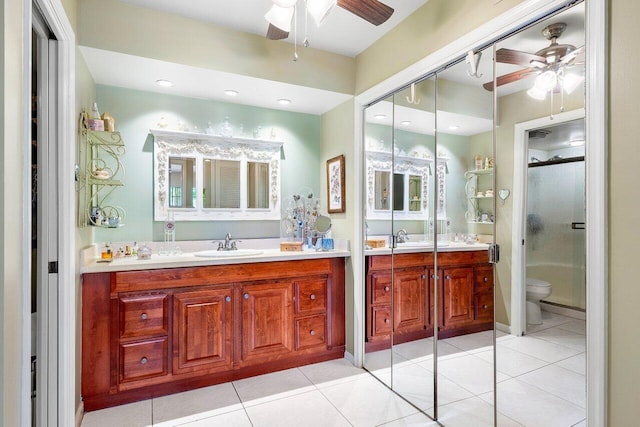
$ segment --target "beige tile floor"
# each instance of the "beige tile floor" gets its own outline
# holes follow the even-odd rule
[[[177,426],[194,427],[214,426],[255,427],[407,426],[438,426],[416,408],[399,397],[366,371],[355,367],[345,359],[334,360],[107,409],[86,413],[81,427]],[[516,337],[497,333],[497,376],[498,426],[553,427],[585,426],[585,341],[584,322],[544,311],[544,324],[531,329],[526,337]],[[485,332],[439,341],[439,422],[448,427],[474,427],[492,425],[493,391],[486,385],[491,383],[493,354],[491,333]],[[414,405],[428,413],[433,409],[433,391],[427,386],[433,379],[432,343],[427,339],[404,344],[395,349],[394,385],[399,391],[421,397],[413,400]],[[384,382],[386,373],[383,358],[368,354],[370,365],[379,369],[375,372]]]

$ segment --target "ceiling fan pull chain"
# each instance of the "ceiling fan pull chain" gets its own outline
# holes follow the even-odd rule
[[[309,47],[310,43],[308,37],[308,14],[309,16],[308,7],[308,0],[305,0],[305,13],[304,32],[305,36],[304,37],[303,45],[305,48]]]
[[[554,119],[553,110],[554,102],[553,104],[554,90],[552,90],[548,93],[550,93],[550,101],[551,105],[550,112],[550,120],[552,120]]]
[[[294,5],[294,26],[293,30],[294,46],[294,51],[293,62],[297,62],[298,58],[297,47],[297,20],[298,10],[297,5],[298,4]]]

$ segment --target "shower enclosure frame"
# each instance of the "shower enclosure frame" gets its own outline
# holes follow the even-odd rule
[[[513,193],[512,240],[511,296],[511,313],[510,332],[515,335],[524,335],[526,331],[526,290],[525,286],[526,276],[526,258],[525,242],[526,236],[528,157],[528,131],[585,118],[585,108],[554,114],[553,119],[549,116],[516,124],[514,131],[514,170],[512,195]]]

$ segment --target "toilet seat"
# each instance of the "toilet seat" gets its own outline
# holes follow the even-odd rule
[[[548,282],[537,279],[530,278],[526,278],[526,287],[528,292],[543,293],[548,292],[551,286]]]

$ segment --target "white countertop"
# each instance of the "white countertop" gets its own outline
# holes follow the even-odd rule
[[[281,252],[278,245],[275,249],[272,238],[270,244],[258,244],[252,247],[259,249],[261,253],[254,255],[242,255],[236,256],[227,254],[223,257],[204,257],[196,256],[195,252],[213,248],[210,242],[205,243],[206,247],[192,242],[177,242],[183,249],[190,251],[177,255],[159,255],[157,248],[160,243],[155,243],[150,245],[154,251],[150,260],[141,260],[136,257],[127,257],[115,258],[110,262],[99,262],[99,250],[95,245],[83,250],[81,273],[94,273],[139,270],[203,266],[252,263],[326,258],[351,257],[348,241],[336,241],[335,249],[328,251],[318,251],[306,248],[302,251],[290,252]],[[112,246],[118,248],[118,244]]]
[[[439,244],[438,249],[439,252],[475,251],[488,250],[489,244],[476,242],[471,244],[460,242],[450,242],[445,245]],[[400,244],[393,251],[394,254],[405,253],[428,252],[433,252],[433,245],[425,243],[423,245],[418,242],[410,242],[407,244]],[[387,247],[383,248],[374,248],[365,250],[365,256],[374,255],[387,255],[392,253],[391,248]]]

